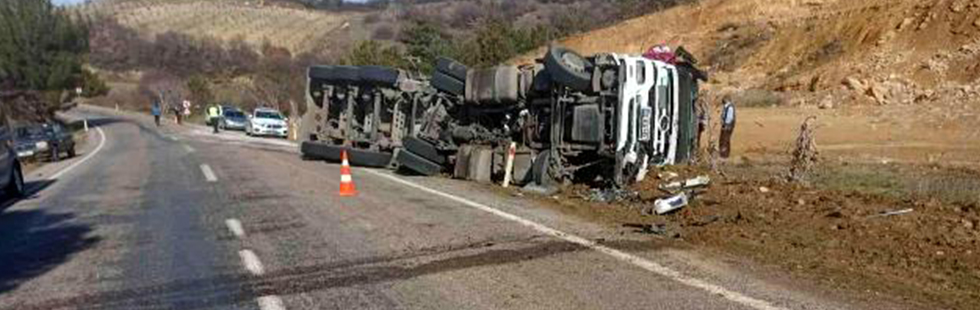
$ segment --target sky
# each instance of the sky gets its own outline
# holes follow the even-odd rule
[[[53,3],[57,5],[64,5],[81,3],[85,1],[86,0],[52,0]]]

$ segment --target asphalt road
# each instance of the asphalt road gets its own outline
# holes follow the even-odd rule
[[[27,178],[35,194],[24,200],[6,202],[0,215],[0,309],[591,309],[821,309],[862,308],[861,304],[817,291],[786,278],[731,262],[719,262],[688,251],[662,247],[655,237],[634,235],[572,218],[536,205],[532,200],[492,190],[483,185],[440,178],[407,177],[380,170],[354,169],[358,197],[339,198],[339,166],[300,159],[294,146],[285,141],[248,138],[236,133],[210,134],[205,127],[153,126],[149,119],[80,108],[70,114],[92,120],[86,144],[77,158],[40,168]]]

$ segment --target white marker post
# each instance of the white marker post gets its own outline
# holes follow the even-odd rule
[[[511,141],[508,151],[505,166],[505,174],[502,186],[505,188],[509,187],[512,177],[512,172],[515,158],[516,154],[516,143]]]
[[[83,119],[83,123],[84,131],[87,132],[89,131],[89,127],[88,124],[87,119]]]

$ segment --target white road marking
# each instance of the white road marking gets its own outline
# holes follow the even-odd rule
[[[192,153],[196,150],[189,145],[184,144],[183,146],[185,150],[189,153]]]
[[[548,227],[538,223],[471,200],[429,188],[400,178],[389,174],[369,169],[362,169],[367,172],[416,189],[443,197],[520,224],[545,234],[576,244],[584,246],[617,259],[692,287],[697,288],[722,297],[729,300],[755,309],[766,310],[785,309],[773,305],[768,301],[757,299],[703,280],[685,275],[679,272],[657,263],[638,256],[614,249],[584,238]]]
[[[240,221],[236,219],[227,219],[226,224],[229,229],[236,237],[241,238],[245,235],[245,232],[242,225]]]
[[[175,141],[173,142],[179,141],[179,138],[175,137],[177,136],[167,135],[166,138],[171,141]]]
[[[202,164],[201,163],[200,168],[205,177],[208,182],[216,182],[217,178],[210,166],[206,164]]]
[[[264,274],[264,268],[261,262],[252,250],[245,249],[240,251],[239,253],[245,268],[254,275],[258,276]]]
[[[261,310],[284,310],[285,308],[282,301],[279,297],[274,295],[259,297],[257,301]]]
[[[103,147],[106,140],[106,136],[101,128],[96,128],[96,130],[99,134],[100,138],[99,144],[91,152],[74,163],[55,173],[51,175],[48,179],[53,180],[57,179],[63,175],[69,172],[78,166],[87,161],[92,157],[98,153]]]

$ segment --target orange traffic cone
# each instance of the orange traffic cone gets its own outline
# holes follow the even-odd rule
[[[345,197],[349,197],[356,196],[357,193],[355,187],[351,174],[351,172],[348,160],[348,155],[345,149],[342,153],[341,179],[340,186],[339,195]]]

